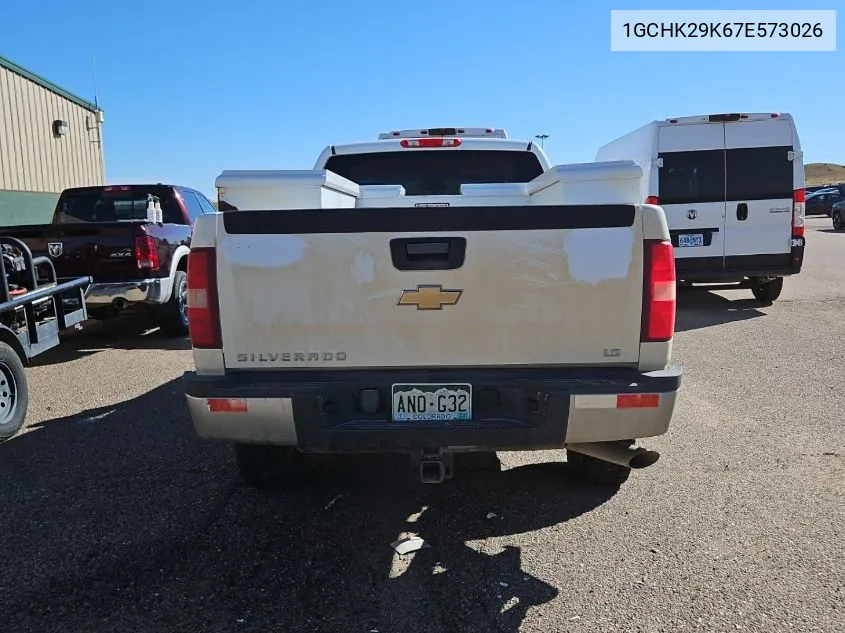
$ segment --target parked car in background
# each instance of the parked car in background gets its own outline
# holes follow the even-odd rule
[[[132,308],[149,310],[164,334],[175,336],[187,335],[186,286],[187,259],[195,220],[203,214],[217,212],[203,193],[186,187],[159,183],[68,188],[60,195],[51,224],[13,226],[0,229],[0,234],[15,237],[27,244],[33,254],[49,256],[59,279],[90,276],[94,282],[88,287],[85,299],[88,315],[95,319],[106,319]]]
[[[809,186],[805,187],[806,194],[809,195],[813,193],[827,192],[827,190],[831,190],[838,191],[844,195],[845,195],[845,182],[841,183],[825,183],[827,184]]]
[[[844,200],[837,203],[832,206],[831,215],[833,228],[837,231],[841,231],[845,230],[845,200]]]
[[[806,215],[826,215],[831,216],[833,205],[845,200],[845,196],[836,189],[824,189],[816,192],[806,197],[805,206],[805,211]]]

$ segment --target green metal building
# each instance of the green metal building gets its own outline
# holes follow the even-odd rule
[[[95,105],[65,90],[45,79],[0,56],[0,226],[49,223],[59,192],[69,187],[105,184],[102,134],[103,112]]]

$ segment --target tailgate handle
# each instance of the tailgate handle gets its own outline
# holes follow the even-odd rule
[[[424,238],[395,238],[390,241],[390,247],[393,265],[396,269],[405,271],[416,270],[450,270],[460,268],[464,263],[466,248],[466,239],[461,237],[436,237]]]
[[[739,221],[745,221],[748,216],[748,205],[745,203],[738,203],[736,210],[736,216]]]

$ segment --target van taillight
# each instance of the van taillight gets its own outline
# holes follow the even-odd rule
[[[676,285],[675,262],[672,244],[667,240],[645,240],[643,304],[641,332],[641,342],[665,342],[671,340],[674,333],[676,310]]]
[[[188,295],[187,300],[187,311],[190,341],[193,347],[205,349],[218,349],[222,347],[217,290],[216,269],[216,255],[214,247],[196,247],[191,250],[188,261],[187,280]]]
[[[155,270],[159,268],[159,258],[154,237],[144,235],[135,237],[134,248],[134,253],[136,262],[138,269],[148,269]]]
[[[806,201],[805,188],[794,190],[793,195],[792,224],[792,233],[793,237],[803,237],[805,232],[805,199]]]
[[[659,205],[660,204],[659,197],[657,196],[647,196],[646,201],[645,199],[645,204],[655,205]]]

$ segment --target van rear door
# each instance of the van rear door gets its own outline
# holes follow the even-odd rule
[[[703,123],[660,126],[658,134],[658,158],[663,160],[659,169],[658,192],[660,203],[664,210],[675,250],[676,266],[679,273],[686,271],[721,270],[724,266],[725,246],[725,168],[724,123]]]
[[[793,136],[793,127],[789,119],[774,119],[763,121],[728,122],[724,124],[726,148],[726,184],[725,269],[790,267],[794,178],[794,160],[800,161]]]

